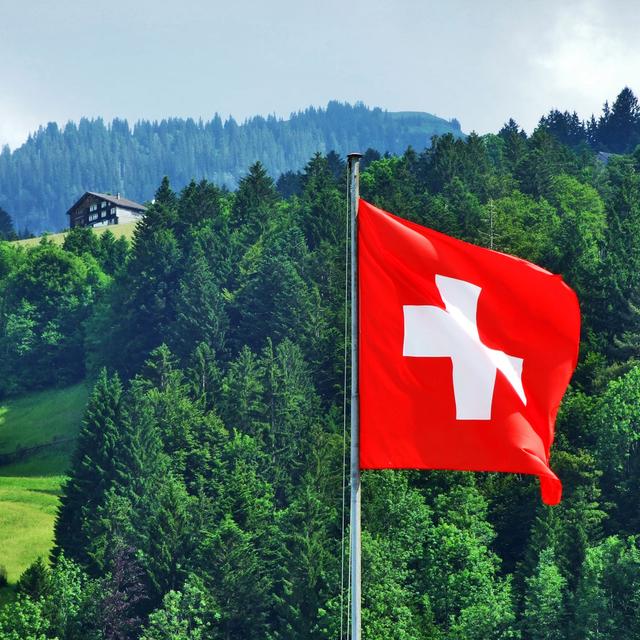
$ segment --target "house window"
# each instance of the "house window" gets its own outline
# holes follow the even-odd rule
[[[115,215],[116,213],[116,207],[112,207],[110,211],[111,215]]]
[[[101,206],[102,209],[106,208],[107,204],[107,202],[106,201],[102,201]]]
[[[95,203],[91,205],[89,210],[91,211],[89,212],[93,212],[97,210],[97,204]]]
[[[98,213],[93,213],[88,216],[89,223],[98,219]]]

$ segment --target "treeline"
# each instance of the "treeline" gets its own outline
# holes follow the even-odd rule
[[[606,101],[601,115],[596,119],[595,114],[587,121],[580,120],[577,113],[563,112],[553,110],[541,119],[539,125],[545,128],[564,144],[574,147],[586,145],[597,151],[620,154],[632,152],[640,142],[640,108],[636,97],[630,88],[625,87],[619,94],[611,106]]]
[[[190,183],[177,194],[164,179],[131,245],[84,229],[72,230],[61,249],[46,241],[29,250],[2,243],[2,377],[18,371],[5,393],[91,376],[95,383],[57,518],[51,568],[38,561],[20,578],[17,600],[0,611],[0,638],[188,640],[263,638],[321,640],[346,636],[341,595],[345,248],[345,168],[318,153],[296,177],[295,194],[282,198],[262,164],[254,164],[233,193],[206,182]],[[374,640],[633,639],[640,635],[640,522],[638,425],[640,416],[640,150],[601,162],[588,150],[573,151],[540,126],[530,138],[508,125],[498,135],[436,138],[430,150],[380,158],[370,152],[361,182],[363,197],[381,207],[448,234],[530,259],[563,275],[581,299],[583,326],[580,365],[561,411],[552,463],[565,484],[563,503],[552,509],[541,504],[535,479],[515,475],[432,472],[367,472],[363,478],[364,637]]]
[[[300,170],[313,153],[334,150],[343,155],[351,150],[372,147],[383,152],[402,153],[409,144],[422,150],[433,136],[450,132],[457,136],[462,136],[459,122],[446,120],[424,113],[390,113],[377,108],[331,102],[325,109],[309,108],[293,115],[286,121],[273,117],[254,117],[239,125],[233,118],[223,121],[217,114],[209,121],[173,118],[159,122],[139,121],[132,126],[125,120],[116,119],[107,124],[101,119],[83,119],[77,124],[71,122],[62,127],[52,122],[31,136],[24,145],[12,152],[7,147],[0,154],[0,206],[9,211],[19,232],[56,231],[68,227],[66,211],[84,191],[119,192],[136,201],[145,202],[151,198],[162,176],[168,175],[177,187],[182,188],[194,177],[207,179],[218,185],[234,190],[249,165],[260,159],[271,176],[275,177],[290,170]]]

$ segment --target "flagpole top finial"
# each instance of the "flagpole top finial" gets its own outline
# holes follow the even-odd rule
[[[354,160],[359,159],[363,157],[363,154],[359,152],[351,152],[347,154],[347,158],[351,160]]]

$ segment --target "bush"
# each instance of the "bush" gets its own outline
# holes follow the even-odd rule
[[[29,596],[32,600],[37,600],[46,595],[49,587],[49,571],[41,556],[25,570],[16,584],[16,593]]]
[[[8,582],[7,575],[7,571],[5,566],[4,565],[0,565],[0,588],[7,586]]]

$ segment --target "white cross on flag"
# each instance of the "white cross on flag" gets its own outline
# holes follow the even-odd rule
[[[480,340],[476,320],[477,302],[481,289],[473,284],[436,274],[435,281],[445,306],[444,310],[437,306],[413,305],[404,305],[404,332],[403,355],[413,357],[451,357],[454,395],[457,420],[489,420],[497,371],[501,371],[525,405],[526,399],[521,380],[523,360],[488,347]]]
[[[360,468],[425,468],[528,473],[540,476],[543,501],[555,505],[561,498],[561,483],[548,466],[556,413],[577,361],[580,318],[576,296],[559,277],[523,260],[462,242],[394,216],[360,200],[358,220],[360,315]]]

